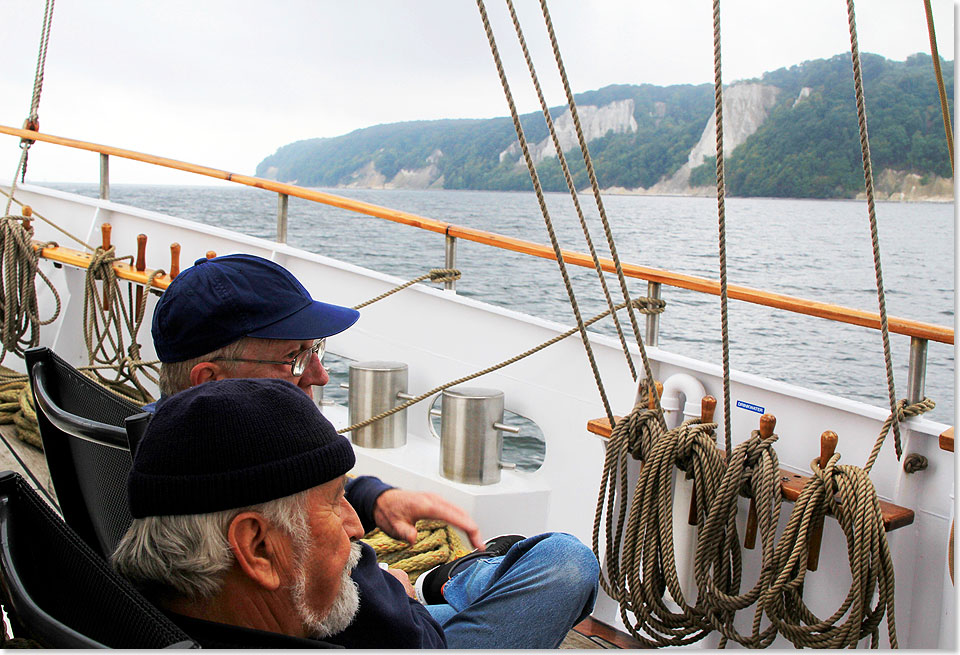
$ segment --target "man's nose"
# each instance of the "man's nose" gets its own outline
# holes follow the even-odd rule
[[[298,386],[304,390],[312,399],[312,385],[322,386],[329,382],[329,375],[316,354],[313,354],[310,361],[305,369],[298,382]]]

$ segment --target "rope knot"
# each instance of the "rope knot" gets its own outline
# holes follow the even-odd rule
[[[461,278],[461,272],[457,269],[431,269],[429,272],[429,279],[434,282],[450,282],[458,280]]]

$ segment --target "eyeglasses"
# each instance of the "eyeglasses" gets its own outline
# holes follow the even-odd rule
[[[325,337],[315,341],[313,346],[296,354],[292,360],[284,361],[217,357],[210,361],[225,361],[287,365],[291,366],[291,374],[295,377],[302,375],[311,360],[313,354],[317,354],[321,362],[325,351]]]

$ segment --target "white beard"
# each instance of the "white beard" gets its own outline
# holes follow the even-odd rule
[[[360,599],[358,586],[349,575],[357,565],[361,556],[361,545],[355,542],[351,546],[351,553],[342,573],[339,592],[332,606],[325,616],[321,617],[315,610],[308,606],[306,599],[307,576],[303,561],[307,558],[301,557],[297,564],[297,576],[293,591],[295,605],[301,620],[309,635],[315,638],[323,638],[341,632],[350,625],[358,612]]]

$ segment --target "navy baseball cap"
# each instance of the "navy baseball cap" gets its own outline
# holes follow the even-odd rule
[[[181,272],[164,293],[155,310],[151,330],[157,354],[161,362],[179,362],[205,354],[232,343],[245,336],[286,340],[307,340],[331,336],[347,329],[359,319],[359,312],[351,308],[315,301],[294,276],[282,266],[257,256],[246,254],[232,254],[211,259],[199,258],[192,267]]]

